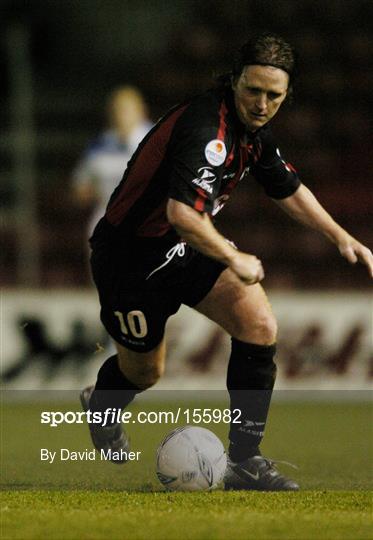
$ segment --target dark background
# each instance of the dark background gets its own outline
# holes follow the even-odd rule
[[[88,215],[82,214],[74,203],[71,192],[71,172],[87,142],[103,128],[105,96],[113,87],[124,84],[136,84],[146,97],[151,117],[154,121],[172,105],[211,86],[216,75],[229,69],[234,52],[254,32],[265,30],[280,33],[295,46],[299,57],[299,79],[296,85],[294,102],[284,106],[273,123],[282,153],[297,168],[302,179],[343,227],[371,248],[373,239],[369,220],[373,147],[369,120],[372,112],[373,2],[364,0],[211,1],[39,0],[24,1],[2,0],[0,4],[1,36],[0,64],[2,73],[0,127],[0,170],[3,218],[0,230],[3,256],[0,279],[6,286],[87,286],[85,234]],[[219,218],[219,228],[242,248],[262,258],[266,273],[266,286],[279,288],[366,288],[370,283],[365,269],[350,267],[326,240],[294,223],[263,195],[253,181],[245,181],[239,187]],[[16,71],[19,35],[25,46],[26,68]],[[32,272],[24,250],[37,244],[37,271]],[[30,171],[31,162],[33,190],[23,190],[23,179]],[[17,95],[17,82],[26,76],[24,91]],[[22,146],[22,131],[25,126],[26,135]]]

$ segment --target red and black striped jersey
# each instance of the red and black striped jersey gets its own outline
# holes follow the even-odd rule
[[[295,192],[300,183],[295,169],[283,160],[268,124],[254,133],[248,132],[237,117],[232,90],[227,88],[216,88],[175,107],[162,117],[140,144],[129,163],[120,183],[112,194],[104,217],[96,228],[93,239],[97,238],[105,228],[105,234],[111,231],[127,236],[151,238],[164,236],[171,228],[166,215],[167,200],[172,198],[191,206],[200,212],[206,212],[213,215],[223,207],[237,183],[249,172],[259,182],[270,197],[277,199],[285,198]]]

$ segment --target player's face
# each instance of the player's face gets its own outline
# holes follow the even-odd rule
[[[285,100],[288,89],[289,77],[287,73],[281,69],[270,66],[251,65],[244,68],[238,80],[232,84],[234,93],[236,110],[240,119],[247,127],[251,131],[255,131],[264,125],[274,117],[283,101]]]

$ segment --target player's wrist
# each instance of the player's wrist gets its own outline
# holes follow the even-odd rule
[[[235,248],[234,248],[230,246],[231,249],[227,253],[224,261],[223,262],[229,267],[233,267],[237,264],[236,263],[240,257],[241,252]]]
[[[328,219],[318,227],[319,231],[333,243],[338,246],[343,243],[347,240],[351,239],[351,235],[337,223],[328,215]]]

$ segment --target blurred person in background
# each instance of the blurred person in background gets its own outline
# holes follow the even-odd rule
[[[111,194],[121,179],[128,162],[140,142],[153,125],[147,117],[147,107],[143,97],[137,89],[131,86],[124,86],[116,89],[110,94],[107,100],[107,115],[109,128],[89,144],[83,156],[73,173],[73,188],[75,199],[82,209],[94,208],[89,224],[88,234],[90,236],[98,220],[104,215],[106,206]]]
[[[233,338],[227,376],[231,413],[229,459],[225,481],[225,489],[298,490],[298,484],[280,473],[272,460],[263,457],[260,450],[276,375],[275,355],[277,324],[261,282],[265,276],[261,262],[255,255],[240,251],[218,232],[212,217],[223,208],[235,186],[249,172],[263,187],[267,195],[294,219],[322,233],[350,263],[362,262],[373,277],[373,257],[371,252],[335,222],[301,181],[294,167],[282,157],[269,124],[291,91],[294,77],[294,54],[291,46],[279,36],[266,34],[247,42],[240,50],[231,72],[222,77],[218,86],[170,110],[141,142],[119,185],[111,196],[105,215],[96,226],[91,242],[93,275],[100,297],[102,322],[116,344],[117,354],[107,359],[99,370],[96,385],[82,391],[81,398],[84,409],[103,414],[108,409],[123,409],[141,392],[155,384],[163,372],[166,352],[164,333],[166,321],[183,304],[189,305],[222,327]],[[125,462],[129,441],[119,422],[109,425],[89,424],[93,443],[98,450],[112,451],[112,460],[118,463]],[[235,412],[239,411],[239,421],[234,422]],[[277,234],[278,243],[285,241]]]

